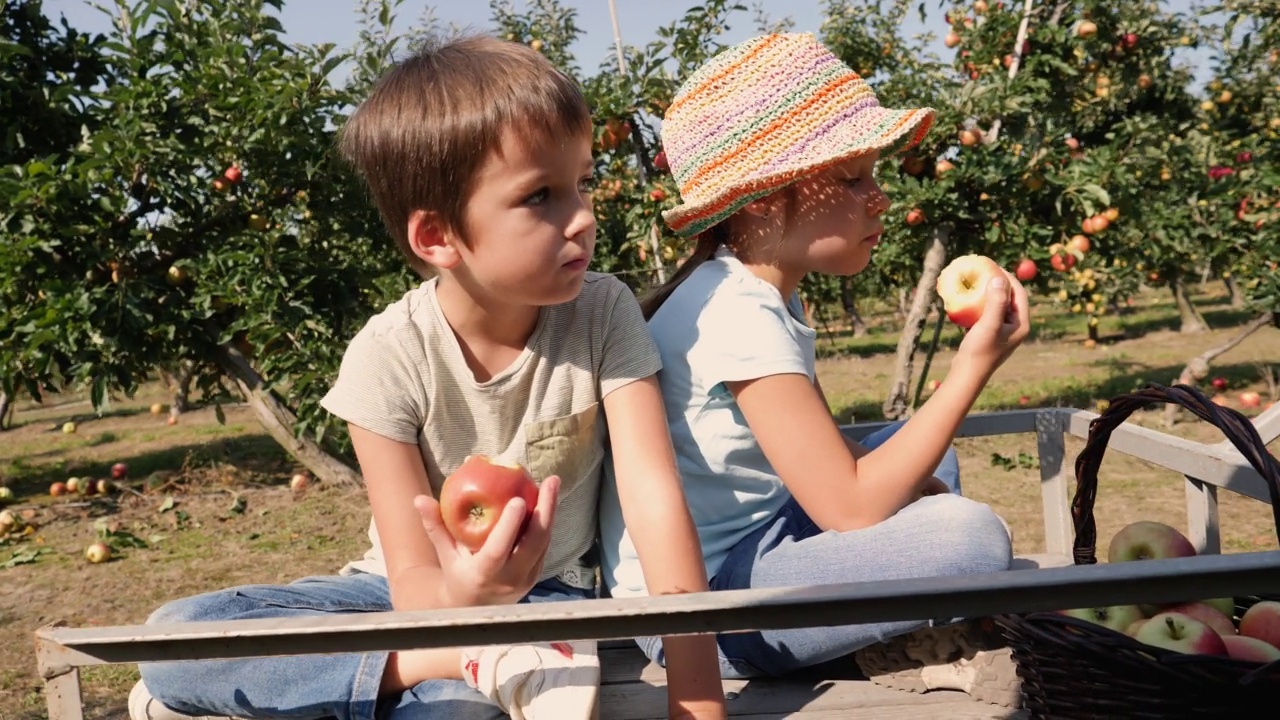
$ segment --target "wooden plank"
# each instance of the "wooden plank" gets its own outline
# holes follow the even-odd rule
[[[1189,538],[1200,554],[1216,554],[1221,552],[1217,487],[1186,476],[1185,483]]]
[[[44,689],[46,700],[49,720],[84,720],[83,708],[78,667],[76,663],[71,662],[71,653],[56,643],[42,637],[37,633],[35,644],[38,670],[45,683]],[[54,625],[44,629],[52,629],[59,625]]]
[[[1007,718],[1017,710],[977,702],[959,691],[938,691],[920,694],[885,688],[863,679],[831,680],[808,678],[723,680],[729,717],[761,718],[766,717],[807,718],[854,717],[881,718]],[[665,720],[667,696],[664,684],[627,683],[602,686],[600,696],[601,720]]]
[[[1047,411],[1025,410],[1006,411],[972,414],[965,418],[958,429],[956,437],[974,437],[1034,432],[1037,414]],[[890,422],[872,422],[870,423],[844,424],[840,426],[841,433],[855,440],[860,440],[870,434],[894,423]],[[1058,410],[1050,410],[1051,413],[1058,413]]]
[[[1125,423],[1116,428],[1109,440],[1107,452],[1121,452],[1173,471],[1260,501],[1270,503],[1270,494],[1263,479],[1232,446],[1208,445],[1188,440],[1130,423]],[[1085,439],[1088,434],[1088,424],[1098,414],[1088,411],[1075,411],[1068,416],[1068,432]],[[1105,497],[1106,490],[1103,486],[1099,491],[1100,496]],[[1104,457],[1102,471],[1106,471],[1107,463]]]
[[[1253,419],[1253,424],[1264,444],[1269,444],[1278,437],[1280,437],[1280,404],[1271,407]]]
[[[659,635],[825,626],[947,617],[978,617],[1001,613],[1043,611],[1069,607],[1179,601],[1192,586],[1201,597],[1217,597],[1248,593],[1280,593],[1280,551],[1272,551],[947,577],[697,593],[643,598],[609,599],[473,608],[93,628],[41,628],[36,634],[80,654],[74,664],[87,664],[82,658],[108,663],[413,649],[580,639],[609,639]]]
[[[1071,556],[1074,538],[1074,530],[1070,512],[1068,494],[1068,480],[1071,476],[1065,462],[1065,422],[1062,413],[1054,411],[1042,411],[1035,414],[1035,428],[1041,480],[1042,516],[1044,524],[1046,553]]]

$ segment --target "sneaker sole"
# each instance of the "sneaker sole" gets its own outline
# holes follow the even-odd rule
[[[1021,683],[1018,677],[1010,648],[1002,646],[991,638],[974,637],[983,633],[975,627],[928,628],[865,648],[855,653],[855,661],[870,681],[878,685],[901,691],[921,693],[937,690],[958,690],[981,702],[1002,707],[1017,708],[1021,703]]]

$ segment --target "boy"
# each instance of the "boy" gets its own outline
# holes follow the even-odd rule
[[[665,594],[708,589],[698,541],[681,490],[656,377],[660,363],[633,294],[617,279],[587,271],[596,238],[589,191],[593,167],[590,115],[579,89],[539,54],[525,46],[478,35],[426,48],[387,72],[342,130],[342,151],[366,181],[390,235],[424,282],[370,320],[351,342],[323,407],[347,421],[372,508],[369,552],[335,577],[308,578],[286,586],[251,586],[181,600],[158,610],[151,622],[475,606],[594,597],[597,505],[606,438],[612,447],[622,504],[650,586]],[[157,704],[146,691],[174,710],[276,717],[407,718],[588,718],[595,712],[600,670],[594,641],[532,645],[261,659],[215,663],[143,665],[138,703]],[[474,554],[458,545],[444,528],[437,500],[442,482],[470,454],[521,462],[541,484],[535,508],[510,500],[486,544]],[[666,638],[671,717],[725,717],[713,636]]]

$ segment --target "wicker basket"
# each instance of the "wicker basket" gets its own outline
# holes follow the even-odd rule
[[[1280,696],[1280,661],[1264,665],[1213,656],[1183,654],[1142,644],[1126,635],[1095,624],[1056,613],[1019,614],[995,617],[1010,645],[1022,685],[1023,705],[1032,718],[1072,719],[1077,718],[1231,718],[1280,717],[1274,704]],[[1096,563],[1096,527],[1093,514],[1097,488],[1097,474],[1112,431],[1136,410],[1155,404],[1176,403],[1219,428],[1267,482],[1280,534],[1280,465],[1268,452],[1250,420],[1234,410],[1217,406],[1193,387],[1154,385],[1113,399],[1105,412],[1091,423],[1086,445],[1075,462],[1077,486],[1072,508],[1075,530],[1074,563],[1080,565]],[[1260,597],[1236,597],[1236,619]]]

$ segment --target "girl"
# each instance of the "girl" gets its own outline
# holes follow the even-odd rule
[[[991,282],[985,313],[964,339],[943,385],[908,422],[858,444],[842,437],[815,376],[815,331],[804,325],[796,288],[809,272],[852,276],[865,268],[884,228],[880,219],[891,203],[872,175],[879,158],[917,145],[935,120],[932,109],[884,109],[864,82],[809,34],[771,34],[729,48],[691,76],[675,97],[663,122],[662,139],[683,203],[663,215],[675,233],[697,237],[696,250],[675,276],[642,303],[663,362],[659,378],[688,503],[696,525],[713,591],[1003,571],[1011,564],[1011,541],[1002,521],[988,506],[960,497],[951,440],[981,389],[1029,332],[1027,293],[1011,275]],[[830,660],[928,625],[922,621],[726,634],[717,638],[724,677],[778,675]],[[648,593],[611,483],[606,480],[602,504],[603,578],[614,598]],[[656,638],[641,638],[638,644],[659,665],[666,660]]]

